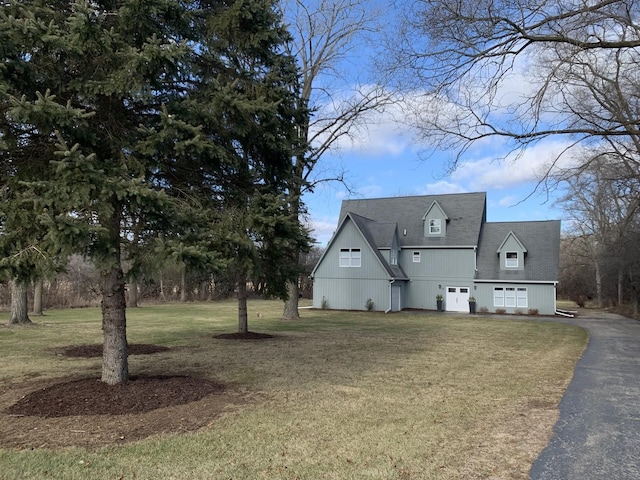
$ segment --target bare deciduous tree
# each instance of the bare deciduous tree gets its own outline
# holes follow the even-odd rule
[[[601,156],[589,161],[587,167],[564,173],[563,181],[567,184],[568,193],[559,201],[568,217],[571,234],[583,255],[587,257],[593,266],[598,306],[603,306],[603,286],[606,270],[613,270],[615,278],[609,278],[608,283],[617,285],[617,305],[623,304],[623,287],[625,280],[625,273],[634,273],[631,268],[638,262],[634,253],[637,249],[638,218],[640,211],[640,183],[637,177],[620,176],[625,171],[624,160]]]
[[[452,167],[473,143],[488,138],[498,138],[517,149],[550,136],[565,136],[570,144],[597,142],[606,146],[620,158],[632,163],[637,171],[640,142],[640,48],[640,5],[631,0],[563,1],[533,0],[463,2],[455,0],[420,0],[410,2],[398,1],[396,7],[404,12],[401,25],[390,44],[392,53],[387,67],[402,87],[423,98],[417,105],[415,122],[423,134],[438,147],[455,148],[458,154]]]
[[[394,97],[381,83],[368,81],[354,76],[354,57],[361,54],[364,43],[369,35],[378,32],[378,13],[369,3],[362,0],[281,0],[281,7],[293,39],[289,46],[291,54],[298,59],[302,73],[302,94],[300,100],[311,113],[309,124],[301,126],[300,137],[307,140],[310,149],[299,153],[294,160],[295,171],[299,182],[296,191],[292,192],[292,211],[302,214],[301,196],[312,189],[321,183],[335,181],[345,183],[344,172],[328,172],[318,168],[318,162],[326,152],[335,148],[340,139],[352,136],[367,125],[373,115],[394,101]],[[288,290],[288,299],[285,303],[283,318],[287,319],[298,318],[298,285],[291,283]]]

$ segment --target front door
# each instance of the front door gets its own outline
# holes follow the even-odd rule
[[[446,301],[445,306],[445,310],[449,311],[462,312],[468,312],[469,310],[468,300],[469,300],[469,287],[453,287],[449,286],[447,289]]]
[[[396,312],[401,310],[401,286],[397,284],[392,284],[391,289],[391,311]]]

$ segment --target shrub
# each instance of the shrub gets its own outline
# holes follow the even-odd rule
[[[579,294],[575,294],[571,296],[571,300],[575,302],[578,307],[583,308],[584,308],[586,304],[587,298],[585,295]]]
[[[506,310],[501,308],[500,309],[496,309],[495,312],[497,314],[502,315],[506,314]]]
[[[538,309],[533,308],[528,310],[528,315],[530,315],[537,316],[539,313]]]
[[[323,296],[321,303],[321,308],[322,310],[326,310],[328,307],[328,303],[327,299]]]
[[[488,308],[484,306],[479,308],[479,313],[483,314],[487,314],[488,312]]]
[[[365,303],[365,307],[367,311],[372,311],[374,307],[374,303],[372,299],[370,298],[368,299],[367,299]]]

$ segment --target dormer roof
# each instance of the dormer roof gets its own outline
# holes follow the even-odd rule
[[[380,224],[369,218],[354,213],[348,212],[346,216],[342,219],[335,233],[317,264],[311,274],[312,277],[325,256],[330,249],[334,240],[338,237],[340,232],[348,222],[352,222],[361,235],[367,245],[374,254],[380,264],[385,270],[390,279],[403,280],[409,280],[401,267],[397,265],[390,265],[384,258],[379,249],[379,242],[391,245],[393,242],[393,237],[396,233],[397,229],[396,225],[392,223]]]
[[[477,270],[476,279],[485,280],[518,281],[557,281],[559,268],[559,252],[561,224],[560,220],[549,220],[547,221],[510,222],[496,222],[486,223],[483,227],[477,257]],[[516,239],[523,248],[523,252],[527,252],[525,269],[512,270],[501,269],[499,260],[501,251],[510,239]],[[524,243],[518,239],[525,239]]]
[[[481,227],[486,218],[486,193],[476,193],[433,195],[368,199],[343,200],[340,215],[340,223],[350,213],[356,214],[381,224],[397,224],[398,239],[400,247],[478,246]],[[425,213],[434,208],[440,208],[447,219],[446,236],[428,238],[424,236],[424,223]],[[376,240],[382,242],[377,245],[380,249],[392,247],[389,241],[376,235]]]
[[[432,216],[445,219],[446,221],[450,220],[445,211],[440,205],[437,200],[434,200],[426,211],[421,220],[426,220]],[[434,213],[434,209],[436,210]]]
[[[501,253],[505,248],[506,245],[512,240],[519,248],[517,249],[523,252],[523,253],[527,253],[527,249],[513,232],[514,231],[510,231],[506,236],[503,241],[497,249],[497,253]]]

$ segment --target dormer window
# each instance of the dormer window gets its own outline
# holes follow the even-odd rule
[[[512,251],[507,251],[505,257],[505,267],[508,268],[519,268],[518,252]]]
[[[436,200],[434,201],[422,217],[423,222],[424,234],[425,237],[445,237],[446,235],[447,223],[449,219],[445,212]]]
[[[502,270],[508,271],[524,270],[527,250],[514,233],[511,230],[507,235],[497,251],[499,256],[500,268]]]

